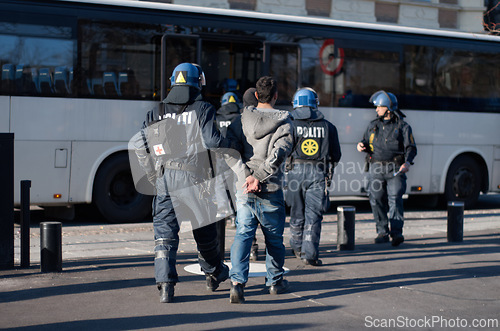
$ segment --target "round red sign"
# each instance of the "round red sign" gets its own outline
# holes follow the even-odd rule
[[[321,68],[324,73],[332,76],[337,74],[341,71],[344,61],[344,49],[336,47],[335,48],[334,39],[326,39],[319,51],[320,62]]]

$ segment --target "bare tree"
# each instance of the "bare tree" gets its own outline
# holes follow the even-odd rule
[[[500,0],[489,0],[487,4],[487,10],[483,17],[483,22],[484,30],[489,32],[491,34],[500,35],[500,21],[497,21],[498,18],[500,18]]]

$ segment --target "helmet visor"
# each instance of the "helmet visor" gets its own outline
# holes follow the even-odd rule
[[[206,80],[205,75],[203,71],[201,71],[200,78],[199,77],[200,81],[200,86],[205,86],[206,84]]]

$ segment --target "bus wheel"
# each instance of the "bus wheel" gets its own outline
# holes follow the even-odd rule
[[[466,209],[474,206],[479,196],[480,191],[481,175],[480,168],[476,161],[470,156],[463,155],[455,159],[452,163],[447,174],[445,190],[445,201],[463,201]]]
[[[152,197],[140,194],[135,189],[129,164],[128,154],[119,154],[104,162],[99,169],[95,178],[93,194],[93,202],[101,213],[109,223],[138,222],[146,220],[151,214],[151,207]]]

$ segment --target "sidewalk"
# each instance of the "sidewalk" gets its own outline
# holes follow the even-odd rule
[[[196,263],[195,243],[190,232],[182,232],[178,260],[178,270],[181,281],[176,287],[176,303],[161,305],[154,283],[152,223],[112,225],[63,225],[63,272],[43,274],[39,271],[39,236],[37,227],[31,228],[31,269],[0,271],[0,328],[35,330],[143,330],[147,329],[218,330],[228,329],[249,330],[258,329],[287,330],[352,330],[388,326],[392,329],[439,329],[444,326],[463,329],[485,329],[473,325],[500,327],[500,207],[483,210],[466,211],[464,219],[464,242],[448,243],[446,239],[446,212],[406,212],[405,243],[396,249],[389,244],[372,245],[375,232],[371,214],[365,210],[356,214],[356,247],[354,251],[336,251],[337,228],[335,209],[323,222],[321,249],[322,267],[305,266],[287,251],[285,266],[290,270],[287,277],[292,287],[290,293],[272,297],[263,290],[264,277],[250,278],[245,290],[246,304],[239,305],[229,304],[229,282],[224,282],[215,293],[206,292],[204,277],[184,271],[184,267]],[[234,229],[226,228],[226,258],[234,235]],[[259,230],[258,242],[261,246],[259,263],[263,263],[263,239]],[[286,227],[284,243],[288,244],[289,231]],[[20,250],[16,246],[16,259]]]

